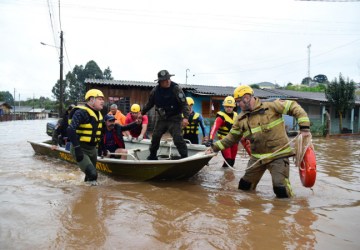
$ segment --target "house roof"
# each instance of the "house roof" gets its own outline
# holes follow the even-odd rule
[[[303,92],[290,90],[278,89],[254,89],[254,95],[261,98],[267,98],[300,99],[316,101],[323,102],[327,102],[324,92]],[[231,86],[213,86],[205,85],[183,84],[179,84],[184,91],[189,92],[195,95],[222,96],[227,96],[232,95],[235,88]],[[104,85],[113,85],[135,87],[140,87],[151,88],[155,87],[159,83],[153,82],[138,81],[118,80],[94,79],[85,79],[85,84]],[[356,99],[355,104],[360,104],[360,100]]]
[[[5,106],[9,109],[12,109],[12,106],[6,102],[0,102],[0,106]]]
[[[233,95],[233,90],[234,92],[235,87],[231,86],[215,86],[203,85],[183,84],[179,84],[181,88],[185,91],[190,92],[196,95],[222,96],[226,96]],[[117,80],[93,79],[85,79],[85,84],[102,85],[124,86],[135,87],[139,87],[152,88],[154,87],[159,83],[153,82],[137,81]],[[260,89],[254,89],[255,95],[261,98],[267,98],[272,96],[272,94]]]
[[[15,112],[18,113],[25,113],[30,111],[31,109],[32,111],[32,107],[30,106],[22,106],[18,107],[15,107]]]

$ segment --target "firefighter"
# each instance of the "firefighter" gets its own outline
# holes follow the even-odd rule
[[[187,126],[183,127],[183,137],[188,140],[193,144],[199,144],[199,136],[198,138],[199,130],[199,125],[200,125],[202,132],[204,141],[206,138],[204,122],[202,115],[198,113],[193,110],[194,100],[190,97],[186,97],[187,102],[189,106],[190,112],[189,118],[188,120],[189,124]]]

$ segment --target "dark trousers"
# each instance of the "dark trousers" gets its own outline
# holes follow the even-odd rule
[[[199,141],[198,134],[185,134],[184,133],[183,138],[188,140],[193,144],[199,144]]]
[[[150,148],[149,147],[151,156],[156,156],[160,145],[160,141],[162,137],[162,135],[169,131],[169,132],[173,138],[174,143],[179,153],[182,158],[187,157],[188,153],[187,151],[187,147],[182,135],[181,126],[181,120],[170,120],[158,119],[155,124],[154,131],[152,137]]]

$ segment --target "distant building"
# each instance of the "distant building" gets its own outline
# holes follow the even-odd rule
[[[276,86],[274,86],[276,85],[270,82],[261,82],[256,84],[257,85],[262,89],[275,89]]]

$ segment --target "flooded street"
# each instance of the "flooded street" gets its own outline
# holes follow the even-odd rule
[[[43,156],[36,155],[27,140],[43,140],[51,138],[45,134],[46,120],[2,122],[0,128],[0,249],[360,249],[360,137],[349,137],[329,139],[319,138],[313,139],[317,155],[317,180],[313,189],[304,188],[301,184],[298,172],[292,163],[290,178],[296,196],[292,199],[276,200],[272,188],[270,175],[267,171],[259,184],[256,192],[246,193],[237,189],[239,179],[243,175],[247,158],[237,158],[235,165],[236,171],[221,168],[223,161],[220,154],[211,160],[209,166],[205,166],[200,173],[188,180],[172,182],[140,182],[115,179],[99,174],[99,186],[88,186],[83,181],[84,175],[75,165]]]

